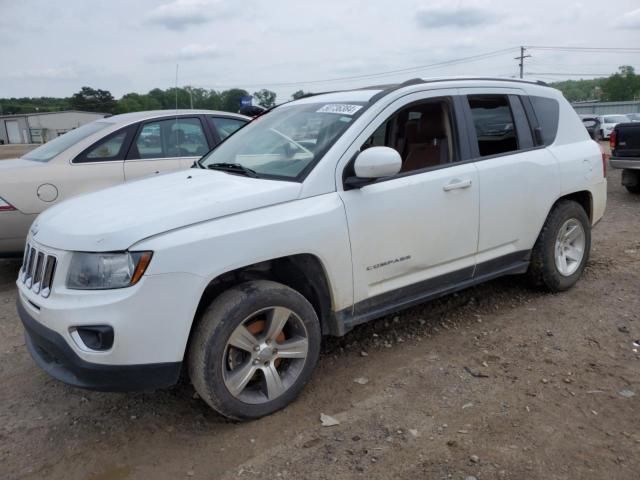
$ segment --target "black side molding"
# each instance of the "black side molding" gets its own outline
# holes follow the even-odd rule
[[[369,321],[455,292],[506,275],[525,273],[528,268],[531,254],[530,250],[516,252],[470,267],[433,278],[389,292],[384,293],[357,303],[353,306],[335,313],[335,321],[338,335],[342,336],[356,326]]]

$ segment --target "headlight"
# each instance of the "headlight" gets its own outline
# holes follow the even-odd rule
[[[151,260],[152,252],[145,252],[94,253],[77,252],[73,254],[67,279],[67,288],[72,289],[92,290],[103,289],[112,289],[128,287],[137,283],[143,275]]]

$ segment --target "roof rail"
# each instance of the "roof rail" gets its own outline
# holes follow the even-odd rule
[[[401,83],[390,86],[374,95],[369,99],[369,103],[374,103],[385,96],[399,89],[404,87],[418,84],[427,83],[426,81],[419,78],[414,78],[405,81]]]
[[[471,80],[494,81],[498,81],[533,84],[543,86],[549,86],[546,82],[539,80],[529,80],[505,78],[479,77],[458,77],[456,78],[447,78],[429,79],[425,80],[418,78],[410,79],[399,84],[391,85],[371,97],[369,101],[371,104],[376,102],[385,96],[401,88],[408,86],[449,81],[466,81]],[[375,87],[366,87],[370,89]]]

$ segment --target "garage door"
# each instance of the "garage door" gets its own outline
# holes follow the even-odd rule
[[[5,123],[8,135],[8,139],[9,143],[17,144],[22,143],[22,139],[20,133],[18,121],[14,120],[6,121]]]

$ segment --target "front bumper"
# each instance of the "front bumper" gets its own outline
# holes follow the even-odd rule
[[[25,338],[27,347],[35,362],[46,372],[53,377],[63,382],[77,387],[102,391],[131,391],[148,390],[167,387],[175,384],[178,380],[182,366],[181,362],[134,365],[108,365],[91,363],[83,360],[71,349],[69,345],[61,335],[36,321],[18,299],[17,309],[25,329]]]

